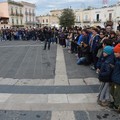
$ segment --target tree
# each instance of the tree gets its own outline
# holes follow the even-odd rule
[[[59,21],[61,26],[64,27],[72,27],[75,23],[75,15],[72,9],[66,8],[68,9],[64,9],[61,16],[60,15]]]

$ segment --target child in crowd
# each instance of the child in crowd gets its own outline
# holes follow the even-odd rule
[[[114,49],[114,53],[116,58],[116,61],[113,73],[112,74],[112,83],[113,81],[112,86],[111,93],[114,99],[114,109],[116,109],[119,113],[120,111],[120,43],[116,45]]]
[[[114,63],[114,60],[113,47],[109,46],[106,46],[103,50],[103,56],[104,60],[102,61],[100,70],[99,75],[99,77],[98,77],[101,82],[102,83],[100,88],[101,88],[98,98],[98,104],[102,105],[100,106],[105,106],[109,105],[109,102],[111,102],[110,90],[110,86],[111,78],[112,69],[111,65],[115,64]]]

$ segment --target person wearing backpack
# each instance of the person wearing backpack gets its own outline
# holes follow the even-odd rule
[[[109,46],[106,46],[103,50],[103,61],[102,61],[100,70],[98,76],[99,81],[100,79],[101,84],[100,88],[101,88],[99,93],[98,100],[98,104],[100,104],[102,106],[108,106],[111,101],[110,88],[111,78],[111,74],[113,70],[114,69],[110,66],[114,65],[114,60],[113,47]]]

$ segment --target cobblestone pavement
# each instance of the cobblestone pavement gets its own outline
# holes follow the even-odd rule
[[[6,41],[0,42],[0,120],[120,120],[120,115],[117,113],[107,108],[103,108],[98,105],[96,101],[97,101],[97,97],[99,90],[99,86],[100,84],[94,71],[93,71],[87,66],[80,66],[76,65],[76,58],[74,54],[68,54],[67,49],[63,49],[60,45],[51,44],[51,50],[43,50],[43,45],[38,41]]]

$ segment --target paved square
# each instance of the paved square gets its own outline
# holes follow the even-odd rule
[[[40,44],[40,42],[30,41],[9,41],[5,42],[1,42],[0,45],[0,77],[7,78],[24,79],[50,79],[54,78],[55,73],[56,57],[56,47],[55,45],[51,47],[51,50],[49,50],[43,51],[43,44]]]
[[[67,49],[63,49],[60,45],[51,44],[51,50],[43,50],[44,44],[41,44],[40,41],[2,41],[0,44],[0,111],[0,120],[120,120],[120,116],[116,113],[109,109],[101,107],[97,103],[97,98],[99,90],[99,86],[100,84],[97,78],[97,74],[88,67],[90,66],[82,66],[84,65],[78,66],[76,63],[76,58],[74,54],[68,54]]]

